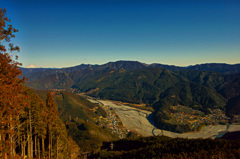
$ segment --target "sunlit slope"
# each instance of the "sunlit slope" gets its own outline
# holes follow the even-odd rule
[[[64,122],[67,128],[68,132],[81,148],[82,152],[88,151],[89,152],[97,151],[101,146],[103,141],[107,141],[116,140],[117,138],[115,135],[111,134],[109,130],[103,128],[99,125],[95,124],[97,119],[101,116],[106,118],[106,112],[100,107],[96,104],[94,104],[83,98],[74,94],[67,92],[56,92],[54,99],[59,112],[60,117]],[[41,98],[46,99],[46,91],[37,91],[37,92]]]

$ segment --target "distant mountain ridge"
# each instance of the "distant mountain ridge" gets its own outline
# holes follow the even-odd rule
[[[23,71],[23,75],[36,72],[50,71],[54,72],[56,70],[61,70],[60,72],[70,73],[75,71],[87,69],[100,70],[120,69],[131,70],[141,69],[148,68],[161,68],[168,69],[172,71],[187,70],[191,70],[208,71],[217,72],[227,74],[240,73],[240,64],[233,64],[217,63],[213,63],[199,64],[191,66],[182,67],[173,65],[160,64],[156,63],[151,64],[147,64],[136,61],[118,61],[114,62],[109,62],[105,64],[101,65],[82,64],[73,67],[61,68],[57,69],[49,68],[19,68]]]

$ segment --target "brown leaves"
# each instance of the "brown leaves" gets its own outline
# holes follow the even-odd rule
[[[58,111],[56,106],[55,103],[53,96],[53,93],[49,91],[47,95],[46,105],[49,111],[49,115],[53,117],[59,116],[58,115]]]
[[[19,31],[16,29],[10,24],[6,27],[6,23],[8,23],[12,21],[6,17],[6,9],[4,9],[0,8],[0,42],[1,44],[4,40],[7,44],[8,43],[10,42],[12,38],[15,38],[15,34],[13,34]],[[17,46],[14,46],[11,42],[8,47],[9,47],[10,54],[11,53],[12,53],[16,51],[19,52],[20,50],[21,49]],[[0,53],[3,54],[7,52],[7,50],[5,46],[4,45],[0,45]]]
[[[0,43],[4,41],[8,44],[10,52],[8,54],[5,45],[0,45],[0,124],[1,122],[0,130],[0,134],[4,142],[1,143],[0,148],[6,148],[7,146],[14,147],[13,141],[13,137],[17,132],[15,131],[18,123],[18,117],[20,112],[26,105],[25,101],[26,97],[23,93],[23,87],[24,79],[19,79],[18,76],[21,75],[21,71],[18,69],[19,63],[13,60],[11,54],[20,50],[19,46],[14,46],[14,44],[10,43],[11,39],[15,37],[14,33],[18,31],[11,25],[5,28],[7,22],[11,22],[6,16],[6,9],[0,9]],[[3,153],[11,152],[10,149],[5,149]],[[0,154],[3,154],[2,150]]]

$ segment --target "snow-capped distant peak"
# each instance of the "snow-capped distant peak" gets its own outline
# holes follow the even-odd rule
[[[30,64],[30,65],[25,68],[38,68],[38,67],[32,64]]]

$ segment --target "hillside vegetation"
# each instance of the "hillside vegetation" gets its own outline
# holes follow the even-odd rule
[[[55,93],[54,98],[60,117],[65,124],[69,134],[76,142],[81,149],[80,150],[81,154],[84,154],[86,152],[91,153],[99,151],[100,147],[101,147],[103,142],[117,140],[118,138],[117,136],[112,134],[109,129],[108,129],[96,124],[97,119],[101,117],[106,117],[106,113],[98,104],[94,104],[82,97],[68,92],[61,91]],[[36,91],[42,99],[46,99],[47,91]]]
[[[240,73],[240,64],[230,65],[231,64],[219,63],[214,63],[198,64],[193,66],[181,67],[172,65],[160,64],[159,63],[147,64],[136,61],[118,61],[114,62],[109,62],[105,64],[101,65],[97,65],[83,64],[77,66],[65,68],[56,69],[48,68],[19,68],[22,70],[23,74],[24,75],[29,77],[32,73],[36,73],[45,72],[49,75],[52,73],[58,72],[67,73],[88,69],[97,70],[105,70],[118,69],[133,70],[151,68],[160,68],[167,69],[172,71],[189,70],[208,71],[217,72],[225,74],[231,74]]]
[[[16,61],[19,57],[15,54],[20,51],[20,48],[12,43],[12,39],[15,38],[15,33],[19,31],[11,25],[11,20],[6,15],[7,11],[3,8],[0,8],[0,158],[8,159],[25,158],[56,158],[60,159],[71,158],[77,158],[79,155],[79,148],[69,135],[68,135],[65,127],[58,115],[57,109],[51,92],[48,92],[46,96],[46,100],[44,101],[35,93],[30,89],[24,86],[26,79],[18,77],[23,73],[19,69],[20,63]]]
[[[220,66],[220,64],[216,64],[216,69],[219,72],[214,72],[194,70],[190,70],[191,66],[186,69],[181,68],[177,69],[169,66],[173,71],[162,68],[157,68],[161,66],[156,64],[150,66],[138,62],[122,61],[114,62],[103,65],[97,65],[86,67],[77,71],[71,72],[68,68],[68,73],[59,73],[55,71],[55,74],[36,80],[30,81],[27,85],[36,89],[74,89],[78,92],[84,93],[97,98],[108,99],[131,103],[142,104],[146,104],[147,107],[151,107],[155,109],[155,123],[157,127],[179,132],[176,129],[177,125],[187,128],[182,130],[180,132],[190,131],[194,129],[188,129],[185,122],[183,125],[175,122],[166,123],[166,120],[162,119],[167,115],[170,119],[173,112],[169,111],[169,106],[186,106],[192,109],[200,111],[207,115],[212,111],[216,111],[219,109],[225,113],[230,117],[236,114],[240,114],[239,89],[240,91],[240,74],[225,74],[219,73],[222,68],[227,68],[222,70],[227,70],[231,67],[237,68],[238,64],[233,66],[229,65]],[[203,67],[203,65],[198,65],[202,68],[213,68],[213,64],[206,65],[210,67]],[[220,123],[225,123],[228,121],[221,120]],[[45,73],[41,72],[40,75]]]
[[[201,140],[173,139],[166,137],[159,137],[139,138],[132,132],[128,134],[129,139],[119,140],[117,136],[112,134],[102,121],[111,122],[113,130],[117,128],[116,121],[121,126],[121,121],[112,113],[112,119],[107,120],[107,114],[100,105],[91,103],[85,99],[72,93],[58,90],[69,89],[97,97],[106,98],[137,103],[146,103],[148,107],[154,107],[156,116],[155,120],[161,128],[165,124],[173,125],[173,131],[188,131],[192,130],[189,125],[183,124],[184,128],[179,128],[176,117],[181,112],[193,112],[200,119],[206,120],[205,114],[214,114],[215,120],[218,113],[222,117],[225,110],[231,115],[239,113],[239,74],[224,75],[220,73],[239,73],[239,65],[211,64],[189,67],[180,67],[157,64],[148,65],[138,62],[124,61],[112,62],[102,65],[80,65],[75,67],[58,69],[42,68],[31,69],[19,68],[21,64],[15,60],[19,57],[15,54],[20,51],[20,47],[13,45],[12,40],[18,30],[11,25],[11,21],[6,15],[6,9],[0,8],[0,158],[27,158],[70,159],[81,158],[87,153],[93,158],[153,158],[157,157],[166,158],[190,158],[194,157],[207,158],[236,158],[240,156],[239,140],[234,141],[218,140]],[[218,71],[219,73],[212,73],[201,71],[188,72],[188,68],[193,70]],[[21,74],[29,78],[29,83],[25,83],[26,79]],[[109,147],[110,142],[114,144],[110,152]],[[46,89],[58,89],[54,91],[43,91]],[[173,111],[179,111],[171,116]]]
[[[239,157],[240,153],[240,140],[223,140],[219,139],[215,140],[209,139],[184,139],[180,138],[174,139],[168,137],[162,136],[158,136],[156,137],[150,137],[134,139],[125,139],[113,142],[113,149],[111,149],[111,143],[106,143],[102,146],[101,151],[97,154],[90,156],[90,158],[125,158],[156,158],[167,159],[180,158],[185,159],[206,158],[215,158],[222,159],[231,158],[235,159]]]

